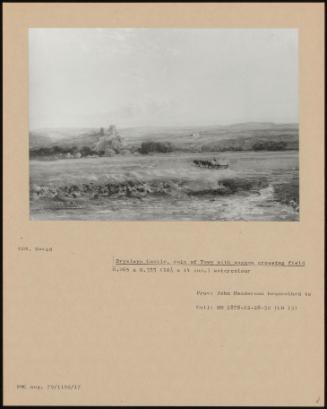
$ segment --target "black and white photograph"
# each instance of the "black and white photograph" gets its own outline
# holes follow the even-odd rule
[[[29,146],[30,220],[177,221],[300,221],[299,170],[298,29],[209,28],[29,28]]]

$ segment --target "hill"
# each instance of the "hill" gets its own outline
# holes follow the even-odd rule
[[[256,122],[221,126],[177,127],[139,127],[119,129],[119,133],[124,142],[125,150],[132,152],[140,150],[143,143],[169,143],[174,151],[194,152],[240,150],[275,150],[298,149],[298,139],[299,129],[297,124],[254,123]],[[75,148],[80,149],[84,147],[93,148],[99,141],[101,133],[99,128],[58,128],[54,129],[44,129],[30,132],[30,150],[53,147]]]

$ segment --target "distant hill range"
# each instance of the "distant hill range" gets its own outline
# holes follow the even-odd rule
[[[171,145],[174,151],[204,152],[209,151],[248,150],[296,150],[299,146],[299,129],[298,124],[283,124],[250,122],[224,126],[175,127],[139,127],[118,129],[119,135],[122,139],[125,150],[134,152],[140,149],[142,143],[152,142],[167,143]],[[30,151],[57,146],[64,147],[75,147],[79,149],[85,147],[94,148],[99,142],[103,136],[103,128],[56,128],[52,129],[41,129],[30,132],[29,138]]]

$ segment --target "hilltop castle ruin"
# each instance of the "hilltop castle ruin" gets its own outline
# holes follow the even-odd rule
[[[95,146],[95,150],[100,154],[107,156],[111,156],[120,152],[123,146],[123,142],[121,137],[118,132],[115,125],[110,125],[107,129],[101,128],[99,132],[99,139]]]

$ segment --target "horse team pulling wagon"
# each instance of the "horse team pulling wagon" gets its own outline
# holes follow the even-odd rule
[[[228,168],[229,164],[225,161],[221,160],[217,160],[215,157],[214,159],[208,160],[193,160],[193,162],[196,166],[204,168],[212,168],[219,169]]]

